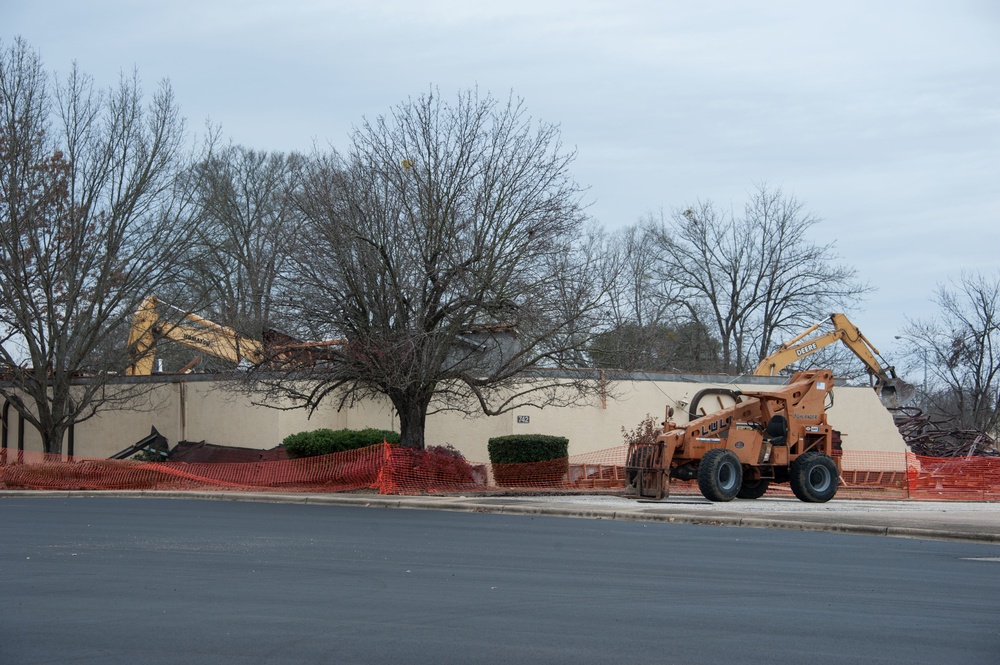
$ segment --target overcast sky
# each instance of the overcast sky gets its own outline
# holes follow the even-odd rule
[[[103,86],[116,83],[119,72],[137,68],[147,90],[169,78],[192,132],[201,134],[208,119],[236,143],[263,150],[308,151],[315,143],[345,148],[351,127],[435,86],[447,96],[474,86],[500,97],[521,96],[534,117],[560,125],[564,143],[579,150],[573,174],[589,191],[592,215],[609,228],[630,224],[650,211],[671,211],[701,199],[738,211],[755,183],[765,182],[799,198],[821,221],[812,238],[819,243],[835,241],[838,253],[878,291],[847,313],[881,351],[892,354],[907,319],[930,317],[934,289],[962,270],[997,272],[1000,261],[1000,0],[679,1],[509,0],[499,3],[441,0],[347,2],[334,0],[125,2],[121,0],[0,0],[0,37],[7,46],[18,35],[39,51],[48,69],[65,72],[74,60]]]

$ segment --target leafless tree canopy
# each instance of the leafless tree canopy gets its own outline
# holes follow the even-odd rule
[[[808,239],[808,232],[818,221],[794,198],[762,185],[752,192],[741,217],[725,213],[710,202],[699,203],[667,217],[646,219],[647,239],[657,248],[656,274],[660,280],[673,285],[674,301],[685,309],[689,321],[698,322],[719,342],[723,370],[738,373],[749,371],[781,341],[778,337],[795,334],[833,311],[839,311],[871,289],[857,281],[856,270],[839,263],[831,245],[816,245]]]
[[[265,153],[234,145],[217,146],[212,143],[204,156],[185,175],[186,186],[194,193],[197,205],[198,235],[188,264],[191,270],[187,300],[191,307],[203,302],[207,318],[259,339],[265,329],[283,323],[275,319],[275,300],[278,280],[286,273],[298,230],[301,226],[301,215],[294,203],[294,194],[299,184],[305,160],[298,154]]]
[[[605,285],[600,237],[586,232],[580,189],[568,174],[574,153],[562,151],[557,127],[531,121],[518,99],[503,102],[468,91],[451,103],[430,92],[357,129],[346,156],[333,152],[316,157],[305,179],[300,203],[306,222],[286,303],[287,317],[298,322],[297,333],[306,338],[341,338],[346,342],[294,376],[309,386],[282,380],[278,388],[313,407],[330,394],[343,402],[362,395],[386,395],[398,411],[403,444],[422,448],[426,414],[438,408],[479,409],[492,415],[526,404],[543,404],[555,399],[554,381],[534,381],[527,387],[517,382],[530,370],[577,367],[595,324]]]
[[[109,392],[105,382],[108,374],[126,366],[127,322],[143,296],[170,278],[186,236],[178,220],[182,198],[176,195],[174,175],[184,132],[170,86],[164,82],[146,104],[136,75],[123,77],[116,89],[100,90],[74,66],[65,80],[57,81],[45,75],[39,56],[19,40],[6,49],[0,44],[0,322],[4,375],[0,390],[41,433],[46,452],[61,452],[63,433],[74,422],[87,418],[102,407],[114,405],[126,392]],[[80,373],[94,374],[95,378],[71,392],[70,381]],[[22,404],[22,396],[34,404]]]
[[[615,279],[607,297],[608,313],[601,330],[588,350],[590,362],[596,367],[646,371],[712,372],[720,369],[719,344],[702,323],[690,319],[678,284],[662,275],[662,257],[657,241],[659,227],[649,219],[638,224],[618,230],[610,238],[607,251]]]
[[[664,324],[649,324],[642,326],[632,323],[626,323],[597,335],[588,350],[591,361],[596,367],[638,371],[669,372],[718,372],[720,346],[717,340],[710,336],[704,326],[698,322],[688,322],[671,326]]]
[[[620,229],[612,235],[609,244],[609,256],[614,260],[616,279],[614,285],[608,295],[609,311],[608,325],[611,330],[628,325],[634,325],[640,328],[659,325],[674,325],[684,322],[681,291],[674,281],[663,277],[661,267],[662,258],[656,238],[660,227],[652,220],[646,220],[637,224]]]
[[[963,273],[953,284],[939,288],[935,298],[939,312],[933,319],[911,323],[906,330],[906,338],[914,343],[911,352],[914,370],[923,362],[929,374],[924,398],[932,415],[945,417],[959,428],[975,429],[995,436],[1000,425],[1000,297],[1000,274]]]

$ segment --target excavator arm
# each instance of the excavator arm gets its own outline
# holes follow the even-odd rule
[[[843,313],[832,313],[830,319],[833,325],[833,330],[811,338],[807,336],[819,329],[820,323],[814,324],[801,333],[782,345],[775,351],[763,359],[752,374],[759,376],[774,376],[783,369],[800,359],[808,356],[838,341],[848,347],[864,364],[872,380],[874,388],[885,404],[898,406],[899,399],[908,399],[914,388],[897,377],[894,367],[881,361],[879,351]]]
[[[819,324],[814,324],[804,332],[785,343],[774,352],[762,360],[752,374],[759,376],[775,376],[783,369],[795,362],[841,340],[843,335],[838,331],[828,332],[803,341],[804,337],[818,329]]]
[[[152,373],[155,357],[156,343],[161,339],[167,339],[215,357],[237,363],[244,359],[254,363],[260,362],[265,355],[262,342],[244,337],[231,328],[213,322],[191,313],[184,313],[181,322],[168,322],[161,319],[158,313],[162,307],[169,307],[152,295],[144,301],[134,316],[129,338],[129,348],[133,362],[125,372],[130,376],[146,376]]]
[[[153,295],[144,300],[134,315],[128,339],[128,349],[132,362],[126,370],[127,376],[148,376],[152,373],[155,357],[156,336],[154,330],[158,321],[157,306],[157,300]]]

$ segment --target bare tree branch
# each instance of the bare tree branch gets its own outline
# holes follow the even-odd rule
[[[725,370],[738,373],[748,371],[776,345],[776,335],[794,333],[828,312],[845,308],[871,289],[857,281],[857,270],[840,264],[831,244],[817,245],[808,240],[807,231],[818,222],[794,197],[786,197],[780,190],[761,185],[752,193],[741,218],[722,213],[710,202],[700,202],[665,219],[647,221],[655,224],[660,261],[657,271],[661,280],[676,284],[690,320],[704,325],[721,343],[722,363]]]
[[[919,355],[930,375],[926,382],[924,398],[928,401],[931,413],[955,421],[959,427],[975,429],[994,435],[1000,425],[1000,274],[962,273],[952,285],[939,287],[935,299],[939,310],[936,316],[928,320],[911,322],[905,335],[915,343],[911,356]]]
[[[294,198],[300,184],[305,158],[297,154],[263,153],[232,145],[217,147],[212,139],[206,148],[205,155],[185,174],[184,181],[196,199],[198,235],[187,262],[188,272],[185,303],[206,303],[207,318],[233,328],[258,340],[269,327],[285,328],[275,304],[279,279],[286,278],[302,219]]]

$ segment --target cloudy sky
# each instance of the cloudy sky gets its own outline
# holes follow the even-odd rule
[[[200,133],[209,119],[235,142],[262,150],[307,151],[315,144],[345,147],[351,127],[435,86],[446,96],[474,86],[504,98],[510,91],[524,99],[532,116],[560,125],[564,143],[579,150],[574,175],[589,191],[592,215],[609,228],[630,224],[650,211],[671,211],[701,199],[739,211],[749,190],[763,181],[799,199],[822,221],[812,236],[817,243],[836,242],[837,251],[878,291],[847,313],[882,352],[890,354],[902,348],[895,338],[909,319],[931,316],[933,290],[963,270],[997,272],[1000,243],[1000,3],[996,0],[681,1],[518,0],[490,3],[450,0],[335,0],[126,2],[121,0],[0,0],[0,38],[7,44],[18,35],[40,51],[48,69],[65,72],[73,61],[103,85],[114,85],[120,72],[137,68],[148,90],[169,78],[192,133]]]

